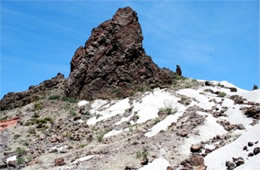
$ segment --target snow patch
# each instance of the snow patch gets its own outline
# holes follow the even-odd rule
[[[123,130],[113,130],[109,132],[104,135],[104,138],[108,138],[109,137],[114,136],[123,132]]]
[[[86,106],[89,102],[85,100],[80,101],[78,103],[78,107],[80,108]]]
[[[182,151],[180,152],[183,153],[185,155],[189,155],[190,153],[190,147],[192,144],[196,144],[201,142],[202,141],[206,141],[212,138],[217,135],[222,135],[226,133],[227,131],[220,125],[215,121],[218,120],[211,115],[204,112],[197,112],[198,114],[203,115],[207,115],[207,117],[203,125],[198,126],[195,130],[196,131],[198,131],[199,136],[192,136],[187,139],[184,141],[184,145],[181,148]]]
[[[166,118],[155,125],[150,129],[150,131],[145,134],[145,136],[150,137],[154,136],[155,135],[161,131],[166,131],[169,126],[173,123],[177,122],[178,118],[183,115],[184,111],[179,111],[173,115],[170,115],[166,117]]]
[[[164,108],[178,109],[178,105],[179,107],[180,105],[178,102],[179,98],[175,96],[169,92],[165,91],[166,90],[161,90],[157,88],[158,89],[155,89],[142,98],[142,101],[140,102],[135,101],[133,105],[134,105],[133,112],[137,112],[137,115],[139,116],[139,120],[138,118],[137,123],[143,123],[147,121],[155,118],[159,116],[158,115],[159,109]]]
[[[77,164],[81,162],[87,161],[93,158],[95,155],[87,155],[89,156],[82,157],[78,159],[76,159],[76,160],[71,163],[73,164]]]
[[[89,119],[87,123],[89,125],[93,125],[100,121],[110,118],[117,115],[121,115],[124,114],[125,110],[130,108],[129,99],[127,98],[125,99],[116,101],[112,101],[109,105],[108,102],[109,101],[100,100],[96,102],[96,100],[92,105],[93,109],[90,110],[90,113],[97,115],[99,116],[97,118],[96,116]]]
[[[160,170],[160,169],[162,170],[166,170],[169,165],[170,167],[170,164],[166,159],[162,158],[158,158],[156,159],[151,163],[150,163],[147,165],[141,168],[138,169],[141,170]]]
[[[15,154],[14,156],[8,157],[6,160],[7,165],[10,161],[16,161],[17,160],[17,156]]]
[[[196,90],[188,88],[189,89],[182,89],[177,91],[176,93],[182,95],[195,99],[197,101],[195,105],[196,105],[206,110],[210,110],[215,104],[214,102],[209,102],[209,99],[205,96],[201,94]]]
[[[205,157],[205,165],[207,166],[207,170],[209,170],[226,169],[225,162],[228,161],[232,161],[232,157],[240,157],[244,158],[245,162],[245,165],[244,165],[239,168],[244,169],[254,169],[256,168],[246,168],[249,167],[254,167],[258,165],[256,169],[258,169],[259,167],[259,159],[257,160],[258,157],[255,156],[251,158],[249,156],[249,161],[246,161],[247,159],[248,152],[244,151],[242,147],[246,146],[249,141],[253,142],[258,141],[260,141],[260,135],[259,131],[260,127],[260,123],[248,129],[248,131],[243,134],[238,138],[230,144],[226,145],[221,148],[214,151]],[[254,144],[254,146],[250,148],[254,148],[258,145],[258,148],[260,144]]]

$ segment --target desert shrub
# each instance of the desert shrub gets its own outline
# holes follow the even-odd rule
[[[97,141],[99,142],[103,142],[103,138],[106,133],[106,131],[102,130],[100,131],[98,131],[96,135]]]
[[[63,101],[71,103],[77,103],[78,102],[77,99],[70,97],[63,97],[62,100]]]
[[[71,109],[69,112],[70,115],[75,116],[76,116],[76,112],[75,111]]]
[[[50,95],[48,99],[51,100],[59,100],[60,98],[60,96],[58,95],[52,95],[51,97]]]
[[[35,111],[40,110],[43,108],[42,103],[37,103],[39,102],[35,103],[34,104],[34,109]]]
[[[144,149],[142,151],[138,151],[136,154],[136,158],[139,159],[144,159],[142,160],[148,159],[148,156],[149,154],[146,148],[142,148]]]
[[[23,157],[18,157],[17,160],[17,164],[20,165],[25,163],[25,161]]]
[[[188,97],[184,96],[181,96],[181,100],[178,102],[185,105],[189,105],[191,102],[191,101]]]
[[[44,120],[51,123],[52,125],[53,123],[53,122],[52,118],[48,117],[47,117],[45,118],[44,119]]]
[[[218,92],[217,96],[220,97],[225,97],[226,95],[226,93],[224,92]]]
[[[18,156],[22,156],[26,154],[26,153],[25,149],[19,147],[16,149],[16,153]]]
[[[150,87],[149,86],[141,85],[143,86],[138,86],[137,89],[137,91],[142,92],[149,91],[150,89]]]
[[[5,120],[9,117],[5,115],[4,115],[0,115],[0,122],[1,120]]]

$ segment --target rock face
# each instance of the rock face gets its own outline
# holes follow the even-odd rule
[[[127,97],[133,89],[139,86],[149,86],[150,88],[166,86],[172,82],[172,72],[166,69],[161,69],[152,61],[151,57],[147,56],[142,44],[143,38],[141,29],[136,12],[129,7],[126,7],[118,10],[112,19],[104,22],[96,28],[93,29],[90,37],[87,41],[84,47],[79,47],[76,51],[71,62],[71,71],[66,83],[65,92],[66,95],[72,97],[78,97],[82,99],[108,98],[117,97]]]
[[[1,101],[0,99],[0,110],[5,110],[12,109],[26,105],[32,102],[36,101],[40,99],[40,95],[44,95],[46,91],[56,87],[58,84],[63,83],[65,79],[63,74],[58,73],[57,76],[53,77],[52,79],[43,81],[40,85],[36,86],[30,86],[28,90],[23,92],[16,92],[18,93],[11,92],[5,95]]]

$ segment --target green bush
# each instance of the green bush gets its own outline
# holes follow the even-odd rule
[[[148,156],[149,154],[146,148],[145,147],[142,151],[138,151],[136,154],[136,158],[139,159],[144,159],[142,160],[148,159]]]
[[[60,98],[60,96],[58,95],[52,95],[51,97],[50,95],[48,99],[51,100],[59,100]]]
[[[23,149],[19,147],[16,149],[16,152],[18,156],[22,156],[26,154],[26,153],[25,149]]]
[[[20,165],[25,163],[25,161],[23,157],[18,157],[17,160],[17,164]]]
[[[224,92],[218,92],[218,95],[216,96],[221,97],[225,97],[226,95],[226,93]]]
[[[36,111],[37,110],[41,110],[43,107],[41,103],[34,103],[34,110]]]
[[[62,101],[64,101],[72,103],[77,103],[78,102],[77,99],[70,97],[64,97],[63,96]]]
[[[103,138],[106,132],[107,131],[102,131],[102,130],[98,132],[97,131],[96,137],[98,142],[103,142]]]

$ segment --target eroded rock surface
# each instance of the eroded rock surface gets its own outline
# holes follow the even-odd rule
[[[166,69],[161,69],[152,61],[151,57],[147,56],[142,44],[143,38],[141,29],[136,12],[129,7],[118,9],[112,19],[104,22],[96,28],[93,29],[90,37],[87,41],[84,47],[79,47],[76,51],[71,62],[71,71],[66,84],[65,95],[72,97],[76,97],[88,99],[122,97],[129,96],[133,90],[139,86],[147,86],[151,88],[158,87],[164,87],[172,82],[172,72]]]

